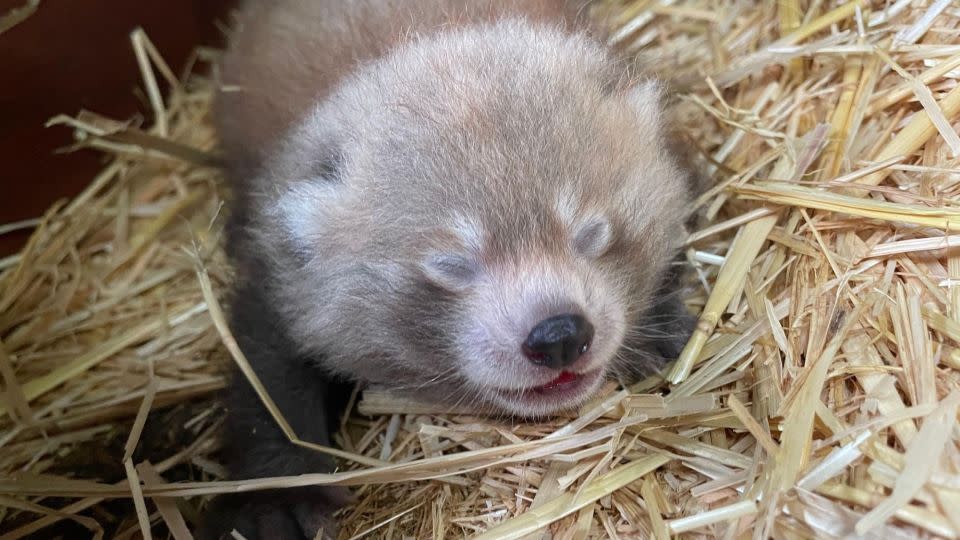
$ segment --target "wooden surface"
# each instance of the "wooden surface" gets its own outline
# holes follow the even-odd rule
[[[139,84],[139,74],[129,40],[129,33],[138,26],[142,27],[174,70],[182,67],[193,47],[200,44],[222,46],[222,35],[215,22],[225,22],[233,2],[229,0],[42,0],[38,10],[23,23],[0,35],[0,224],[38,217],[58,198],[73,196],[83,188],[103,165],[103,156],[93,151],[82,151],[69,154],[55,154],[56,150],[73,142],[70,130],[62,127],[44,129],[45,121],[59,113],[73,114],[83,108],[123,120],[148,109],[136,91]],[[15,252],[28,237],[29,231],[0,236],[0,257]],[[0,0],[0,15],[22,5],[26,0]]]

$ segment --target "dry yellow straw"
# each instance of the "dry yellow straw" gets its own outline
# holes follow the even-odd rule
[[[893,222],[914,224],[946,230],[956,230],[960,225],[960,208],[955,209],[893,203],[834,193],[808,187],[781,183],[758,183],[751,185],[740,186],[735,189],[745,197],[785,205],[823,210],[871,219]]]
[[[882,161],[902,155],[909,155],[917,151],[932,137],[937,133],[937,129],[925,111],[917,111],[909,122],[875,157],[875,161]],[[960,86],[957,86],[946,95],[938,104],[944,115],[947,119],[952,120],[960,113]],[[889,170],[882,170],[863,178],[859,179],[853,183],[871,186],[879,185],[889,174]],[[850,190],[856,194],[862,194],[864,190]]]
[[[712,293],[701,313],[692,336],[682,351],[667,379],[674,384],[678,384],[687,378],[708,339],[712,334],[724,311],[736,292],[742,288],[747,272],[763,245],[777,220],[777,215],[763,217],[750,222],[740,230],[725,258]]]
[[[474,540],[507,540],[519,538],[526,534],[533,533],[595,501],[637,480],[670,461],[668,457],[661,455],[654,455],[645,457],[598,477],[576,494],[568,493],[561,495],[539,507],[506,521],[475,537]]]
[[[50,121],[78,134],[76,147],[106,152],[111,160],[78,198],[23,223],[0,224],[0,234],[32,226],[34,233],[22,252],[0,260],[0,492],[0,539],[48,536],[57,521],[72,520],[95,536],[191,538],[190,527],[214,494],[314,486],[352,486],[357,500],[338,514],[341,537],[427,538],[506,537],[535,540],[548,531],[559,540],[611,537],[827,537],[859,527],[873,537],[960,537],[960,499],[951,454],[960,441],[956,413],[960,388],[960,273],[957,137],[957,14],[952,0],[834,2],[785,0],[772,9],[753,9],[749,2],[717,0],[707,8],[686,0],[598,1],[619,49],[648,71],[679,80],[676,125],[710,162],[705,169],[713,183],[697,201],[706,223],[687,240],[697,279],[687,301],[704,315],[670,376],[655,375],[625,390],[609,383],[583,408],[542,418],[505,420],[465,402],[453,410],[376,390],[354,395],[356,410],[337,426],[338,473],[225,481],[218,437],[224,409],[212,394],[227,384],[222,369],[232,361],[250,373],[226,325],[216,297],[232,280],[218,244],[222,223],[216,134],[210,125],[213,82],[201,74],[179,81],[141,30],[131,34],[150,125],[83,113]],[[137,443],[145,454],[166,457],[155,466],[131,461]],[[101,458],[93,468],[73,467],[76,454]],[[217,58],[217,51],[199,50],[198,62]],[[193,252],[204,260],[198,279]],[[100,504],[116,496],[132,504]]]

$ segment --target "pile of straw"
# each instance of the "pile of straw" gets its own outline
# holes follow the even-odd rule
[[[714,187],[698,201],[708,221],[686,244],[700,291],[689,300],[702,322],[678,361],[663,375],[624,390],[612,386],[579,413],[536,424],[510,423],[371,393],[360,394],[339,432],[343,472],[241,482],[222,481],[216,436],[222,411],[215,398],[228,359],[241,362],[216,299],[230,281],[219,250],[219,177],[209,116],[212,86],[203,76],[175,77],[140,31],[131,35],[152,111],[147,128],[86,113],[52,121],[75,128],[80,145],[102,149],[111,159],[79,198],[50,208],[22,253],[0,262],[0,413],[0,532],[10,539],[70,525],[99,535],[190,538],[188,528],[211,494],[244,489],[324,483],[355,486],[358,502],[341,512],[342,537],[423,538],[556,538],[777,537],[959,538],[960,532],[960,255],[952,229],[959,228],[960,9],[952,0],[843,1],[650,0],[601,3],[612,16],[612,43],[678,83],[680,126],[700,152]],[[201,64],[214,55],[201,49]]]

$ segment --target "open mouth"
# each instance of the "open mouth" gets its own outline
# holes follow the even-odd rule
[[[594,389],[602,374],[602,369],[595,370],[583,373],[578,373],[563,371],[554,379],[543,385],[517,390],[500,390],[501,396],[511,401],[533,406],[538,405],[542,406],[561,407],[565,405],[571,405],[582,400],[585,394]]]
[[[571,372],[563,371],[560,375],[553,380],[543,385],[524,390],[524,392],[529,392],[542,394],[561,391],[576,386],[586,376]]]

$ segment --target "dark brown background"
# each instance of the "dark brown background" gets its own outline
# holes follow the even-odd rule
[[[43,128],[45,121],[60,113],[73,114],[83,108],[120,119],[149,110],[134,91],[139,85],[139,73],[129,40],[129,33],[140,25],[173,69],[179,72],[195,45],[222,46],[223,36],[215,22],[226,22],[233,0],[43,0],[36,12],[25,21],[0,36],[0,224],[38,217],[58,198],[73,196],[83,188],[103,165],[103,156],[94,151],[82,151],[69,154],[54,154],[55,150],[72,143],[72,132],[64,127]],[[28,237],[30,231],[0,236],[0,257],[16,251]],[[0,0],[0,16],[22,5],[26,0]]]

